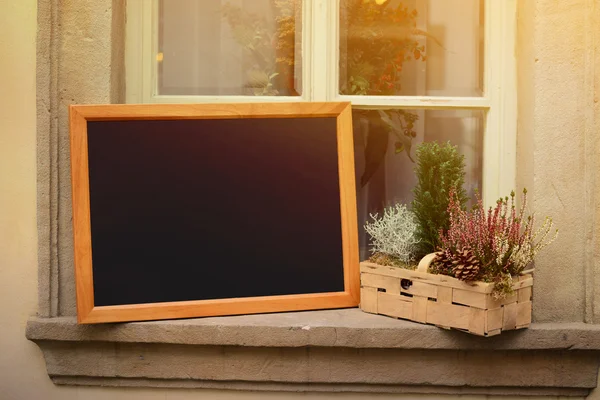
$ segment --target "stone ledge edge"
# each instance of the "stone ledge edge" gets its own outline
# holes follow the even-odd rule
[[[51,378],[56,385],[90,386],[129,387],[187,389],[213,389],[243,391],[309,392],[346,393],[378,393],[401,394],[474,395],[516,396],[554,396],[585,397],[589,395],[591,389],[583,388],[506,387],[467,387],[400,385],[354,384],[320,384],[316,383],[304,384],[265,382],[229,382],[169,379],[119,378],[103,378],[58,376]]]
[[[430,326],[364,313],[357,309],[334,310],[193,319],[94,325],[78,325],[75,317],[62,317],[48,318],[32,317],[27,321],[26,336],[31,341],[66,341],[70,342],[87,341],[126,343],[153,343],[219,346],[273,347],[330,347],[452,350],[575,350],[600,351],[600,325],[580,323],[534,323],[527,329],[506,332],[491,338],[479,337],[456,331],[449,331]]]

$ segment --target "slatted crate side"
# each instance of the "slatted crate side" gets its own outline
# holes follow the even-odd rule
[[[439,274],[433,274],[426,272],[411,270],[395,267],[383,266],[369,262],[361,262],[360,269],[361,273],[368,273],[396,277],[413,281],[428,283],[438,286],[450,287],[460,289],[484,293],[491,293],[494,285],[490,283],[478,282],[467,283],[456,278]]]
[[[361,265],[361,277],[365,274],[370,280],[372,276],[382,276],[399,279],[391,279],[386,281],[401,284],[403,278],[413,283],[409,289],[399,289],[403,292],[415,295],[421,295],[436,299],[441,287],[452,288],[452,302],[485,309],[494,308],[517,301],[516,295],[500,300],[496,300],[490,295],[493,289],[493,283],[473,282],[468,283],[449,276],[439,275],[393,267],[382,266],[364,261]],[[524,299],[531,296],[532,276],[528,274],[520,277],[513,285],[513,289]],[[447,295],[450,289],[445,289],[443,295]],[[367,286],[378,286],[374,283]],[[397,293],[395,286],[392,292]],[[523,288],[529,288],[522,292]]]
[[[531,301],[533,280],[531,275],[518,277],[513,285],[515,294],[504,299],[495,300],[491,294],[492,284],[482,282],[466,283],[451,277],[440,279],[441,275],[430,274],[422,271],[413,271],[361,262],[361,309],[366,312],[410,320],[417,322],[435,325],[447,329],[452,328],[462,330],[476,335],[489,336],[497,335],[504,330],[517,329],[527,327],[531,322]]]

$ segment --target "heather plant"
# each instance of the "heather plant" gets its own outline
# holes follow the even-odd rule
[[[527,205],[527,191],[523,190],[523,197],[520,209],[515,207],[515,192],[511,192],[510,198],[499,199],[494,208],[490,207],[486,213],[481,197],[477,195],[477,205],[470,211],[466,211],[462,208],[458,194],[452,189],[449,198],[448,210],[449,220],[449,228],[445,231],[440,231],[441,253],[446,258],[450,258],[466,249],[473,252],[478,262],[478,278],[487,281],[496,283],[494,294],[498,297],[503,297],[512,293],[512,276],[520,274],[534,259],[539,252],[556,239],[558,232],[553,230],[553,220],[547,216],[541,226],[534,230],[535,215],[524,216]],[[448,271],[439,270],[443,273]]]
[[[416,232],[418,225],[414,213],[403,204],[399,203],[394,206],[385,208],[382,216],[371,215],[372,221],[365,224],[365,229],[372,239],[372,251],[376,259],[386,260],[385,264],[409,264],[415,260],[419,241],[416,237]]]
[[[419,145],[416,151],[417,163],[415,170],[418,182],[414,190],[414,199],[412,203],[412,207],[419,224],[417,235],[421,245],[420,256],[436,251],[441,244],[439,235],[440,231],[448,231],[449,225],[448,208],[451,190],[454,190],[456,205],[463,210],[468,199],[463,187],[465,176],[465,167],[464,156],[459,153],[457,147],[448,142],[444,146],[434,142],[427,142]]]

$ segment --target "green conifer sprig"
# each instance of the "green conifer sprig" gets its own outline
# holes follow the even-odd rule
[[[463,187],[465,178],[465,165],[464,156],[458,153],[458,149],[449,142],[441,146],[436,142],[426,142],[418,146],[416,151],[417,163],[415,170],[418,182],[414,190],[414,199],[412,203],[412,209],[419,224],[416,235],[421,245],[421,256],[436,251],[440,245],[439,230],[447,231],[449,225],[448,208],[450,189],[454,187],[461,206],[464,210],[468,198]]]

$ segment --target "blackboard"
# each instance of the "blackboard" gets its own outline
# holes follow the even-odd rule
[[[355,196],[350,109],[348,103],[287,103],[280,104],[162,105],[119,105],[71,106],[71,146],[75,259],[78,317],[80,323],[111,322],[347,307],[357,306],[359,286]]]

